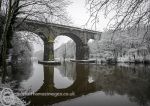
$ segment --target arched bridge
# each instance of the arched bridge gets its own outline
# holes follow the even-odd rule
[[[36,34],[43,40],[44,44],[44,60],[47,60],[54,59],[53,44],[54,39],[58,36],[60,35],[64,35],[70,37],[76,44],[76,58],[77,60],[88,59],[89,55],[89,49],[87,43],[89,39],[95,39],[99,40],[101,36],[101,32],[91,30],[83,29],[75,27],[63,25],[51,23],[46,23],[38,21],[26,19],[27,20],[21,21],[23,20],[22,18],[18,18],[16,21],[15,25],[15,31],[26,31],[31,32]],[[1,18],[3,18],[4,17],[0,15]]]
[[[69,37],[73,39],[75,41],[76,45],[76,58],[77,60],[88,59],[89,55],[88,47],[87,43],[89,39],[100,39],[101,33],[101,32],[90,30],[78,28],[64,25],[57,24],[51,23],[47,23],[36,21],[30,20],[26,20],[21,23],[21,19],[18,19],[17,23],[16,24],[16,31],[28,31],[36,34],[43,40],[44,44],[44,60],[47,60],[54,59],[53,44],[54,39],[58,36],[60,35],[64,35]],[[17,26],[20,22],[21,24],[18,26]]]

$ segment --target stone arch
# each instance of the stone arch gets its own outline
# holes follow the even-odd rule
[[[17,32],[30,32],[37,35],[41,38],[43,42],[47,40],[46,36],[45,35],[42,31],[36,30],[37,31],[30,29],[18,29],[14,31]]]
[[[43,59],[46,61],[50,59],[49,56],[50,58],[50,54],[53,54],[53,44],[52,44],[48,42],[49,32],[48,28],[44,25],[45,26],[38,25],[40,24],[35,24],[28,22],[27,23],[25,22],[23,23],[22,24],[22,25],[16,28],[15,31],[24,31],[31,32],[39,36],[42,40],[44,44],[44,54]],[[53,59],[53,56],[52,57]]]
[[[84,44],[82,40],[76,35],[72,33],[61,33],[58,35],[63,35],[68,37],[72,39],[77,45],[83,45]]]

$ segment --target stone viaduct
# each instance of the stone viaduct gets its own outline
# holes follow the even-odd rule
[[[53,42],[56,37],[60,35],[64,35],[70,37],[76,44],[76,59],[79,60],[88,59],[89,55],[89,49],[87,43],[89,39],[100,39],[101,35],[101,32],[90,30],[78,28],[64,25],[57,24],[51,23],[46,23],[37,21],[29,20],[24,20],[17,28],[16,26],[16,31],[26,31],[31,32],[36,34],[43,40],[44,44],[44,60],[52,60],[54,59]],[[21,19],[18,19],[16,24],[20,23],[21,21]]]

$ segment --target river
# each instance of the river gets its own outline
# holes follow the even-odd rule
[[[148,65],[121,64],[115,65],[110,65],[102,64],[104,65],[88,64],[78,64],[70,62],[66,62],[59,66],[51,66],[38,64],[37,62],[33,62],[32,64],[28,64],[21,66],[20,70],[13,72],[12,79],[18,82],[17,88],[23,88],[27,90],[30,89],[35,93],[32,95],[27,95],[25,99],[26,100],[30,101],[30,106],[51,106],[49,105],[56,106],[150,106],[150,66]]]

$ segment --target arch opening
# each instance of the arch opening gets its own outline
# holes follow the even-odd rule
[[[55,60],[66,61],[70,60],[71,59],[75,59],[76,57],[76,44],[74,40],[69,37],[65,35],[59,35],[61,36],[57,36],[54,41],[54,56]]]
[[[18,60],[21,61],[26,61],[28,60],[25,60],[30,58],[31,60],[34,59],[39,60],[43,60],[44,46],[44,42],[42,38],[38,35],[32,32],[26,31],[16,31],[13,38],[12,42],[13,46],[12,53],[12,57],[14,57],[13,59],[17,58],[16,59],[18,62]]]
[[[84,44],[84,41],[76,35],[71,33],[61,33],[60,35],[66,36],[69,37],[75,42],[76,46],[75,51],[76,49],[75,58],[73,58],[77,60],[81,60],[87,58],[88,58],[88,53],[87,49],[88,51],[88,46]]]

